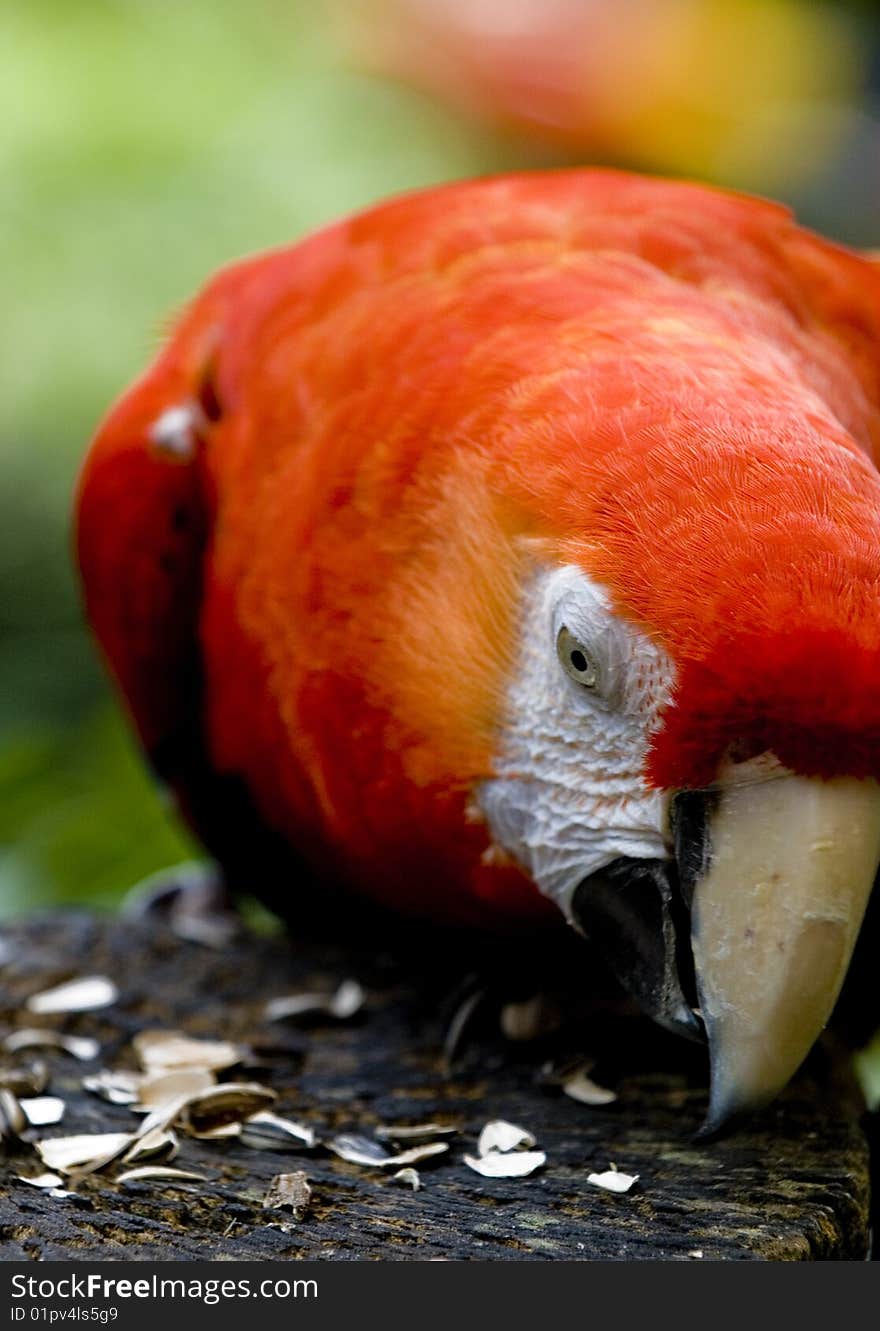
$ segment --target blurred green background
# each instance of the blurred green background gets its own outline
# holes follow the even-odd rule
[[[109,903],[141,876],[195,852],[143,774],[82,623],[69,549],[70,496],[87,440],[106,407],[153,354],[165,320],[217,265],[259,248],[284,242],[344,212],[401,189],[510,167],[597,160],[712,179],[785,197],[805,221],[854,244],[880,244],[880,137],[877,125],[877,40],[872,7],[722,0],[621,0],[613,6],[582,0],[367,1],[321,5],[281,0],[5,0],[0,48],[0,208],[5,289],[0,400],[0,912],[8,915],[60,899]]]

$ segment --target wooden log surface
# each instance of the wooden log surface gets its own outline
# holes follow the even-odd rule
[[[453,1069],[444,1070],[440,1050],[460,974],[441,942],[411,934],[405,945],[383,947],[375,938],[290,940],[243,935],[222,949],[186,942],[156,924],[59,911],[5,928],[1,1002],[4,1030],[38,1024],[99,1038],[102,1056],[89,1065],[50,1051],[51,1091],[68,1102],[64,1124],[34,1135],[131,1130],[134,1117],[128,1107],[109,1104],[82,1090],[81,1076],[100,1067],[134,1066],[131,1037],[149,1027],[179,1028],[194,1036],[236,1039],[254,1046],[263,1064],[248,1074],[278,1090],[277,1111],[308,1122],[325,1138],[345,1129],[370,1134],[376,1124],[440,1120],[459,1129],[447,1153],[420,1166],[423,1187],[415,1193],[379,1169],[349,1164],[321,1147],[299,1154],[251,1150],[236,1141],[184,1141],[176,1165],[204,1173],[205,1182],[116,1184],[114,1167],[80,1182],[73,1197],[59,1198],[17,1181],[16,1173],[35,1172],[35,1158],[17,1151],[0,1161],[0,1255],[4,1260],[383,1259],[501,1259],[864,1260],[868,1248],[869,1156],[858,1097],[842,1059],[820,1049],[777,1104],[722,1141],[694,1142],[706,1101],[705,1053],[663,1033],[621,1006],[588,1004],[552,1039],[512,1044],[499,1033],[497,1007],[484,1003]],[[483,1179],[462,1162],[487,1120],[505,1118],[530,1130],[547,1156],[547,1167],[527,1178]],[[291,990],[326,988],[353,975],[368,991],[364,1010],[349,1022],[268,1023],[262,1011],[266,1000]],[[119,1002],[99,1012],[38,1018],[22,1010],[26,996],[74,975],[109,975],[121,990]],[[595,1057],[594,1078],[618,1091],[616,1102],[597,1108],[570,1100],[540,1072],[547,1059],[576,1052]],[[314,1191],[301,1221],[261,1205],[273,1175],[304,1169]],[[612,1164],[640,1179],[625,1196],[604,1192],[586,1181]]]

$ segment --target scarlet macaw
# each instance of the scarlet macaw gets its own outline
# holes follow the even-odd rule
[[[529,930],[561,916],[598,940],[617,971],[656,1019],[687,1034],[706,1026],[713,1068],[709,1128],[772,1097],[793,1074],[828,1019],[844,979],[880,858],[880,486],[880,269],[868,259],[800,229],[785,209],[747,196],[609,171],[563,170],[456,183],[386,202],[288,247],[238,263],[213,278],[184,313],[153,365],[110,411],[89,451],[78,494],[78,546],[88,614],[152,763],[232,876],[258,833],[376,900],[429,919]],[[690,939],[699,999],[689,990]]]

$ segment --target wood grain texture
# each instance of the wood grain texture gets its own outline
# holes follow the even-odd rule
[[[42,1024],[100,1038],[103,1054],[96,1066],[133,1066],[129,1040],[140,1030],[158,1025],[275,1047],[257,1074],[279,1091],[278,1111],[311,1123],[322,1137],[343,1129],[370,1133],[375,1123],[443,1120],[460,1128],[448,1154],[422,1167],[423,1190],[413,1194],[382,1172],[345,1163],[321,1148],[297,1155],[248,1150],[239,1144],[184,1141],[178,1166],[204,1171],[206,1183],[174,1186],[153,1182],[123,1187],[102,1176],[85,1181],[74,1198],[54,1199],[14,1179],[26,1161],[16,1155],[0,1161],[0,1255],[4,1260],[383,1259],[667,1259],[862,1260],[869,1245],[869,1154],[858,1097],[841,1062],[829,1048],[818,1051],[778,1104],[726,1140],[705,1144],[691,1140],[706,1107],[704,1055],[607,1002],[577,1010],[563,1032],[549,1041],[513,1046],[498,1035],[497,1007],[486,1001],[453,1072],[444,1072],[439,1051],[465,954],[450,962],[455,937],[378,941],[364,932],[340,945],[317,937],[300,943],[244,936],[220,952],[178,939],[160,927],[75,913],[53,913],[6,928],[1,1000],[3,1027]],[[484,1179],[462,1163],[487,1119],[504,1117],[532,1130],[548,1157],[547,1168],[527,1179]],[[347,1024],[268,1024],[261,1015],[265,1000],[292,989],[329,985],[355,974],[369,991],[360,1016]],[[20,1010],[26,995],[73,975],[98,972],[112,977],[122,989],[120,1003],[102,1012],[59,1018],[29,1018]],[[130,1130],[134,1116],[81,1091],[80,1078],[93,1067],[50,1052],[51,1090],[69,1102],[63,1132]],[[586,1051],[597,1058],[595,1077],[619,1090],[618,1102],[603,1108],[585,1107],[541,1083],[540,1065],[561,1051]],[[299,1224],[261,1205],[274,1174],[305,1169],[314,1191],[310,1208]],[[587,1174],[613,1163],[641,1178],[630,1195],[610,1195],[587,1184]]]

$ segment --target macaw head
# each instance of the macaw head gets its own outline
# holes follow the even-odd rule
[[[618,975],[659,1022],[687,1034],[707,1033],[713,1071],[707,1131],[773,1097],[796,1070],[827,1021],[843,984],[880,858],[880,480],[867,456],[819,399],[756,360],[747,343],[670,356],[669,338],[695,339],[685,320],[656,337],[631,331],[625,370],[606,366],[616,392],[615,411],[597,419],[596,364],[562,396],[544,396],[540,417],[546,445],[540,479],[520,461],[518,497],[539,515],[519,618],[497,775],[482,785],[479,799],[495,840],[517,860],[574,925],[599,943]],[[601,429],[602,449],[580,447]]]

